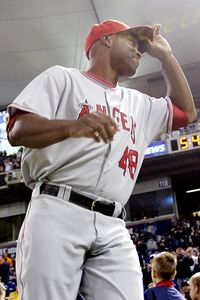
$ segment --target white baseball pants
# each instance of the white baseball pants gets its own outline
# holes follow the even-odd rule
[[[19,237],[17,249],[17,275],[19,294],[19,300],[75,300],[80,286],[81,293],[86,300],[143,300],[143,291],[142,276],[137,253],[135,247],[132,242],[123,220],[94,212],[53,196],[41,194],[34,192]]]

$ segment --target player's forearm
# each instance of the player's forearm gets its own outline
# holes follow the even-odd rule
[[[195,121],[196,117],[196,112],[195,108],[192,94],[189,86],[184,74],[175,57],[171,54],[172,55],[168,55],[161,60],[162,70],[163,70],[163,74],[165,78],[167,86],[167,96],[169,96],[175,104],[187,113],[188,119],[188,123]]]
[[[8,136],[11,145],[16,146],[21,145],[30,148],[41,148],[46,147],[64,140],[70,137],[75,138],[85,137],[94,139],[97,142],[104,141],[106,144],[112,141],[114,136],[118,130],[117,124],[115,122],[110,116],[103,113],[95,112],[94,113],[90,113],[83,117],[76,120],[50,120],[31,113],[26,113],[18,116],[13,125],[9,131]]]
[[[30,148],[43,148],[66,139],[68,136],[68,126],[67,126],[70,121],[60,120],[50,120],[43,118],[37,116],[32,114],[24,114],[18,118],[15,122],[8,135],[10,143],[14,146],[24,146]]]

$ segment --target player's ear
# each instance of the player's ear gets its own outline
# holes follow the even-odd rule
[[[112,44],[112,40],[110,36],[105,34],[102,34],[101,39],[100,40],[103,45],[107,47],[110,47]]]

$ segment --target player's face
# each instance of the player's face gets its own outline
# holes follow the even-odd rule
[[[129,77],[134,75],[139,65],[139,59],[141,58],[141,54],[138,49],[138,40],[129,34],[122,32],[117,34],[113,35],[113,42],[111,50],[111,65],[112,69],[116,72],[118,76],[127,76]]]

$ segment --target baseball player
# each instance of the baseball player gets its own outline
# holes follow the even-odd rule
[[[137,253],[125,226],[124,217],[124,206],[131,194],[148,145],[155,136],[162,132],[170,131],[172,127],[184,125],[195,120],[196,114],[191,93],[186,80],[167,42],[160,34],[160,26],[137,26],[130,28],[126,24],[113,20],[107,20],[92,27],[85,40],[85,52],[90,62],[90,68],[86,71],[56,66],[48,69],[33,80],[22,92],[9,107],[10,120],[8,124],[8,137],[12,145],[23,145],[22,171],[26,185],[33,189],[32,198],[19,236],[17,252],[17,271],[19,295],[19,300],[75,300],[78,292],[87,300],[143,300],[142,277]],[[117,82],[120,76],[129,77],[134,75],[138,67],[140,58],[145,51],[160,61],[167,86],[167,95],[157,100],[136,90],[120,87]]]

